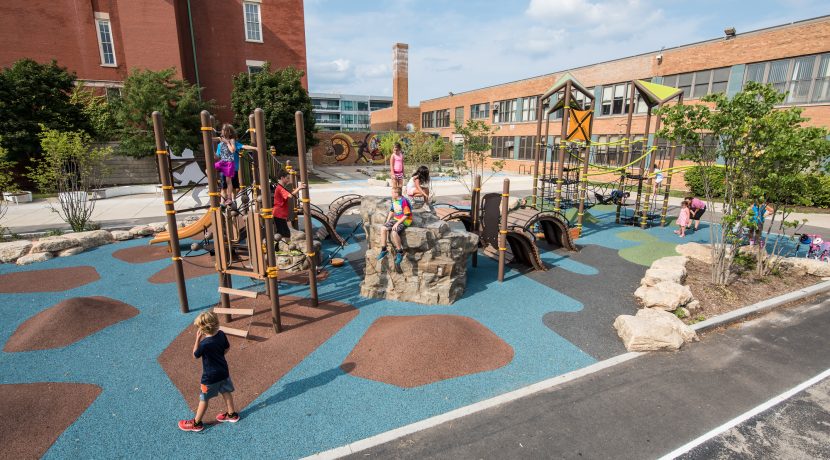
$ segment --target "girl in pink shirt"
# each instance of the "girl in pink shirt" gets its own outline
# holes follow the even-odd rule
[[[676,223],[680,227],[674,233],[679,235],[681,237],[685,237],[685,233],[686,229],[690,222],[690,211],[689,202],[686,200],[684,200],[681,205],[681,209],[678,217]]]
[[[402,188],[402,183],[404,176],[404,161],[401,144],[397,141],[392,154],[390,157],[390,175],[393,181],[392,187]]]

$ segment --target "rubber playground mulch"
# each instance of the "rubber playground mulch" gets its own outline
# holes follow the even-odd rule
[[[73,289],[101,279],[99,274],[93,266],[78,266],[72,267],[25,271],[9,273],[0,275],[0,293],[24,293],[47,292],[58,292]]]
[[[185,280],[217,273],[214,263],[213,257],[208,254],[204,254],[199,256],[182,258],[182,266],[184,270],[184,276]],[[148,281],[154,284],[159,284],[172,283],[176,282],[175,270],[172,263],[150,277]]]
[[[0,425],[0,445],[3,451],[3,457],[11,459],[34,459],[42,457],[63,432],[92,404],[101,392],[101,387],[92,384],[46,382],[42,383],[12,384],[0,384],[0,404],[3,408],[3,421]]]
[[[358,315],[359,311],[353,306],[337,302],[320,302],[318,307],[310,307],[310,300],[289,296],[280,296],[283,332],[276,334],[271,326],[270,302],[267,297],[261,296],[256,299],[232,299],[232,308],[255,308],[254,317],[237,319],[226,325],[238,329],[249,329],[249,340],[228,335],[231,346],[226,355],[235,389],[233,395],[237,411],[243,409],[322,344]],[[196,332],[195,326],[190,325],[161,353],[158,360],[170,379],[176,386],[190,408],[194,411],[198,403],[199,385],[202,369],[202,360],[193,358],[192,349]],[[257,407],[264,407],[288,398],[284,390]],[[218,397],[214,402],[211,411],[220,411],[224,409],[222,399]]]
[[[145,263],[172,257],[168,249],[168,245],[163,244],[161,245],[144,245],[121,249],[112,253],[113,257],[128,263],[137,264]]]
[[[512,361],[514,354],[513,348],[479,322],[467,317],[452,315],[423,315],[419,316],[387,316],[377,319],[346,358],[341,368],[352,375],[407,388],[413,387],[479,372],[493,370],[506,365]]]
[[[41,312],[22,323],[5,344],[3,352],[20,352],[65,347],[118,322],[134,317],[140,312],[131,305],[106,297],[75,297],[61,302]]]

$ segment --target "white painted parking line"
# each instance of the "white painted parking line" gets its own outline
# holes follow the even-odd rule
[[[823,372],[785,392],[725,423],[669,453],[660,458],[660,460],[666,460],[673,459],[687,452],[701,444],[718,435],[749,419],[754,416],[769,409],[826,378],[830,377],[830,368]]]

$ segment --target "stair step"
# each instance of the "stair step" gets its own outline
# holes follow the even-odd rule
[[[221,326],[218,328],[226,334],[232,335],[244,338],[246,338],[247,340],[249,332],[245,330],[238,329],[232,328],[225,326]]]
[[[223,294],[234,295],[249,298],[257,298],[259,293],[257,292],[237,289],[224,287],[219,287],[218,292]]]
[[[240,315],[249,316],[254,316],[254,309],[236,308],[226,308],[216,307],[211,310],[215,313],[220,314]]]

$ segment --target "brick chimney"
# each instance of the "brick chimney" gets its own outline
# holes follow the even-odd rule
[[[408,101],[408,44],[400,43],[396,43],[393,47],[393,106],[397,108],[406,108],[409,106]]]

